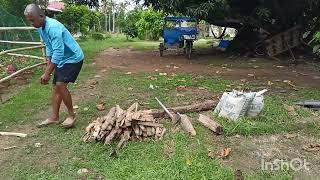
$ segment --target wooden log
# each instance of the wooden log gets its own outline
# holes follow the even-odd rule
[[[113,138],[116,136],[118,129],[114,128],[115,129],[112,129],[108,136],[105,138],[105,142],[103,143],[107,144],[110,144]]]
[[[40,45],[38,46],[25,47],[21,48],[11,49],[3,51],[0,52],[0,55],[2,55],[13,52],[21,51],[25,50],[29,50],[34,49],[43,48],[43,45]]]
[[[110,125],[105,129],[109,131],[113,129],[111,128],[114,126]]]
[[[152,136],[155,136],[156,132],[155,127],[151,127],[151,130]]]
[[[104,117],[104,121],[101,128],[102,130],[106,130],[109,126],[114,124],[116,119],[116,107],[112,107],[114,108],[111,108],[107,115]]]
[[[101,131],[98,135],[96,139],[96,140],[101,141],[108,133],[108,131]]]
[[[168,108],[169,110],[175,113],[179,113],[184,114],[192,112],[198,112],[211,110],[216,106],[216,102],[212,100],[208,100],[201,103],[186,106],[182,106],[176,107]],[[165,111],[162,109],[150,109],[152,110],[147,110],[143,112],[153,115],[154,119],[155,118],[165,117],[166,115]]]
[[[36,30],[36,28],[32,27],[0,27],[0,32],[3,31],[23,31]]]
[[[160,141],[163,137],[166,131],[166,128],[162,128],[160,137],[159,138]]]
[[[117,157],[120,149],[124,147],[124,145],[125,147],[127,143],[130,138],[130,135],[131,131],[126,129],[123,133],[121,137],[121,139],[118,144],[116,148],[113,151],[110,156],[115,157]]]
[[[127,114],[128,113],[136,112],[138,108],[138,103],[136,103],[132,104],[127,110]]]
[[[140,132],[139,127],[138,125],[134,125],[133,128],[134,132],[136,136],[139,136],[139,130]]]
[[[9,132],[0,132],[0,136],[12,136],[21,137],[25,137],[28,135],[23,133]]]
[[[93,122],[89,124],[86,128],[86,132],[89,132],[87,133],[91,132],[92,128],[95,126],[96,121],[93,121]]]
[[[19,57],[23,57],[27,58],[36,59],[42,60],[45,58],[42,57],[30,55],[19,54],[13,53],[7,53],[6,55]]]
[[[150,127],[146,127],[146,130],[147,136],[152,136],[153,135],[152,132],[152,128]]]
[[[93,139],[96,140],[100,133],[102,124],[98,121],[99,122],[95,124],[94,129],[92,136]]]
[[[86,132],[82,137],[82,139],[84,142],[88,142],[90,137],[90,133]]]
[[[224,130],[222,126],[213,120],[208,117],[204,115],[200,114],[199,117],[198,121],[204,125],[204,126],[208,128],[214,132],[218,135],[222,135],[224,132]]]
[[[5,81],[9,80],[25,71],[35,68],[42,65],[46,65],[48,63],[44,62],[42,63],[40,63],[30,66],[24,68],[19,70],[12,74],[6,77],[1,79],[0,82],[1,83],[5,82]]]
[[[139,128],[143,131],[141,132],[146,132],[146,130],[145,126],[141,125],[139,125]]]
[[[196,132],[191,122],[189,117],[187,115],[181,114],[180,115],[180,124],[183,130],[184,130],[192,136],[195,136],[196,134]]]
[[[0,40],[0,43],[17,44],[21,44],[30,45],[41,45],[41,42],[31,42],[17,41],[12,41]]]
[[[152,122],[144,122],[138,121],[137,124],[140,125],[144,126],[157,127],[163,127],[163,124],[156,123]]]
[[[161,136],[162,131],[161,131],[160,127],[156,127],[155,131],[156,129],[156,134],[155,134],[157,138],[160,138]]]

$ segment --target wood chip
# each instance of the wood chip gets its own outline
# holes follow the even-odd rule
[[[227,158],[229,155],[230,157],[231,149],[232,148],[224,148],[221,152],[220,157],[223,158]]]

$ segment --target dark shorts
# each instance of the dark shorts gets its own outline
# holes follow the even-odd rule
[[[81,61],[77,63],[69,63],[62,65],[64,66],[60,68],[56,68],[54,74],[53,80],[53,84],[56,84],[56,82],[71,83],[69,82],[74,83],[76,80],[82,67],[83,61]]]

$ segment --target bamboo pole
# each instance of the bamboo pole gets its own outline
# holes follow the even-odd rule
[[[16,41],[12,41],[0,40],[0,43],[17,44],[21,44],[32,45],[41,45],[41,42],[30,42]]]
[[[46,48],[41,37],[40,36],[41,42],[42,47],[43,46],[41,49],[42,53],[42,57],[44,58],[41,58],[45,61],[44,62],[48,61],[46,59],[46,49],[44,48]]]
[[[3,55],[9,53],[18,51],[27,50],[41,48],[44,46],[42,45],[38,45],[40,46],[33,46],[29,47],[19,48],[7,50],[0,52],[0,55]]]
[[[29,34],[33,42],[34,41],[35,41],[33,37],[31,32],[29,31],[31,30],[28,30],[28,34]],[[25,26],[27,27],[27,25],[24,20],[24,18],[23,20],[21,16],[21,19]]]
[[[36,28],[32,27],[0,27],[0,31],[23,31],[36,30]]]
[[[35,59],[43,60],[43,57],[35,56],[31,55],[19,54],[11,53],[7,53],[6,55],[19,57],[23,57]]]
[[[24,133],[9,132],[0,132],[0,136],[14,136],[21,137],[25,137],[28,135]]]
[[[35,68],[39,66],[47,64],[46,62],[41,62],[43,63],[39,63],[32,66],[29,66],[19,70],[12,74],[6,77],[1,79],[0,82],[1,83],[5,82],[6,81],[11,79],[19,74],[20,74],[25,71]]]

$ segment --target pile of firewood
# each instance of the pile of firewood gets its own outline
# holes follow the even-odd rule
[[[180,124],[183,129],[192,136],[197,135],[188,116],[180,113],[198,112],[212,109],[216,103],[210,100],[197,104],[191,105],[171,108],[163,110],[164,109],[138,110],[138,103],[135,103],[126,110],[121,109],[119,105],[112,107],[106,116],[100,117],[95,120],[86,127],[86,134],[82,137],[85,142],[101,141],[107,144],[111,144],[112,140],[120,140],[117,146],[111,155],[117,155],[117,153],[128,141],[135,140],[144,140],[150,138],[154,138],[158,140],[162,139],[166,131],[163,125],[157,121],[157,118],[163,118],[169,116],[174,124]],[[202,115],[200,115],[199,122],[207,127],[217,134],[222,134],[223,130],[221,126],[213,121]]]
[[[109,112],[106,116],[100,117],[88,125],[86,129],[86,133],[83,138],[84,142],[102,141],[106,144],[110,144],[113,139],[121,139],[117,147],[120,149],[127,141],[132,140],[143,140],[152,137],[156,139],[161,139],[166,131],[162,124],[156,122],[156,121],[152,114],[142,110],[138,111],[138,103],[135,103],[126,110],[121,109],[117,104],[116,107],[111,108]]]

